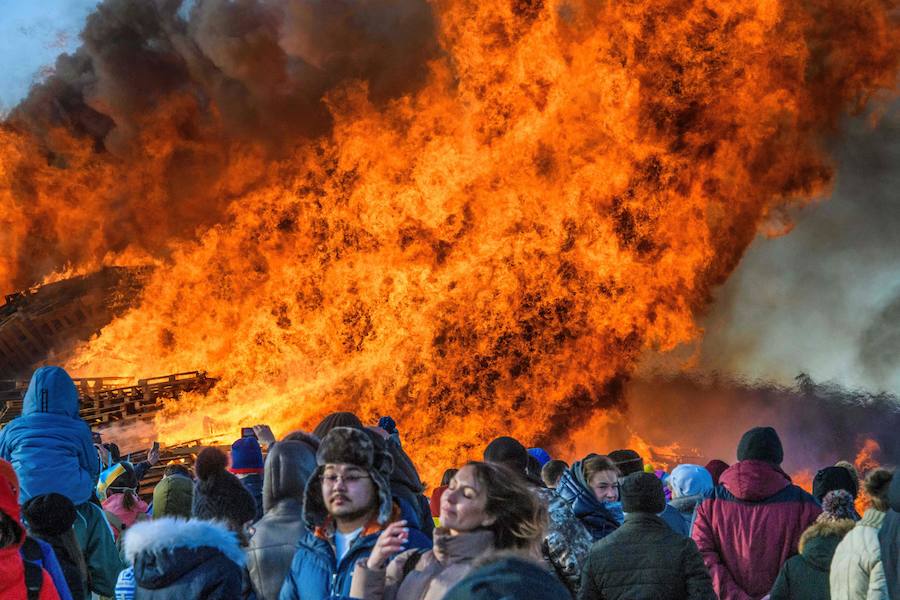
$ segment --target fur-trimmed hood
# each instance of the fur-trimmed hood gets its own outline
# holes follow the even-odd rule
[[[134,563],[143,555],[155,554],[157,559],[165,562],[165,555],[173,555],[178,549],[193,550],[205,548],[217,551],[239,566],[244,566],[245,556],[239,543],[238,536],[222,523],[192,519],[188,520],[171,517],[165,517],[159,519],[137,523],[127,530],[124,536],[123,550],[127,561]]]
[[[846,518],[841,520],[818,521],[805,530],[800,539],[798,548],[801,556],[814,566],[819,569],[827,572],[837,547],[840,542],[848,532],[854,528],[855,522]]]

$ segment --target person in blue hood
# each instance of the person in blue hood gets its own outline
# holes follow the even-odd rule
[[[564,472],[556,488],[557,494],[570,505],[577,518],[585,525],[595,542],[616,530],[624,520],[624,515],[619,497],[618,480],[620,473],[609,457],[594,454],[581,461],[575,462],[570,469]]]
[[[25,395],[21,414],[0,431],[0,457],[11,462],[20,480],[19,501],[24,503],[34,497],[55,493],[67,497],[76,506],[75,536],[86,560],[90,582],[90,591],[102,596],[112,596],[116,579],[123,566],[110,528],[100,508],[90,502],[99,476],[100,464],[89,427],[79,416],[79,397],[71,377],[61,367],[47,366],[35,370]]]
[[[79,398],[74,384],[67,372],[58,366],[39,367],[34,373],[24,398],[22,414],[7,425],[0,433],[0,457],[11,462],[20,479],[20,502],[24,503],[32,497],[52,493],[58,493],[70,499],[76,506],[90,500],[100,471],[98,455],[93,443],[90,429],[79,415]]]

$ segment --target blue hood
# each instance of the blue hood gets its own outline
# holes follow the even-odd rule
[[[603,537],[617,528],[623,521],[623,515],[620,502],[606,503],[599,501],[584,480],[581,461],[576,461],[570,469],[564,472],[556,488],[556,492],[572,509],[574,513],[590,531],[595,541]]]
[[[37,369],[33,375],[24,398],[22,416],[38,413],[44,413],[60,415],[75,418],[79,417],[79,397],[75,386],[71,378],[64,369],[54,366],[48,366]]]

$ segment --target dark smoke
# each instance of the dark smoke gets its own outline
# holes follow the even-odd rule
[[[181,0],[106,0],[89,16],[81,36],[83,44],[74,54],[59,56],[53,75],[33,88],[0,126],[24,135],[25,155],[39,154],[33,163],[18,166],[18,191],[30,225],[25,249],[11,253],[20,261],[13,286],[25,287],[67,264],[81,264],[133,247],[164,258],[169,242],[194,237],[200,229],[221,221],[228,202],[248,192],[265,177],[277,176],[277,159],[314,144],[315,139],[328,135],[332,123],[326,97],[350,83],[363,81],[375,106],[415,90],[427,77],[427,61],[438,55],[434,17],[426,0],[364,1],[360,2],[300,0],[198,0],[183,19]],[[96,225],[56,223],[60,198],[43,199],[34,182],[89,173],[96,206],[83,206],[83,220],[96,220]],[[55,193],[74,203],[66,187],[79,185],[64,180]],[[67,232],[82,238],[77,244],[65,239]]]

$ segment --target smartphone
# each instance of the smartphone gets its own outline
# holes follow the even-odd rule
[[[152,445],[151,452],[155,451],[158,452],[160,448],[160,445],[158,441],[154,441]]]
[[[250,437],[257,438],[257,435],[252,427],[242,427],[241,432],[241,437],[243,438]]]

